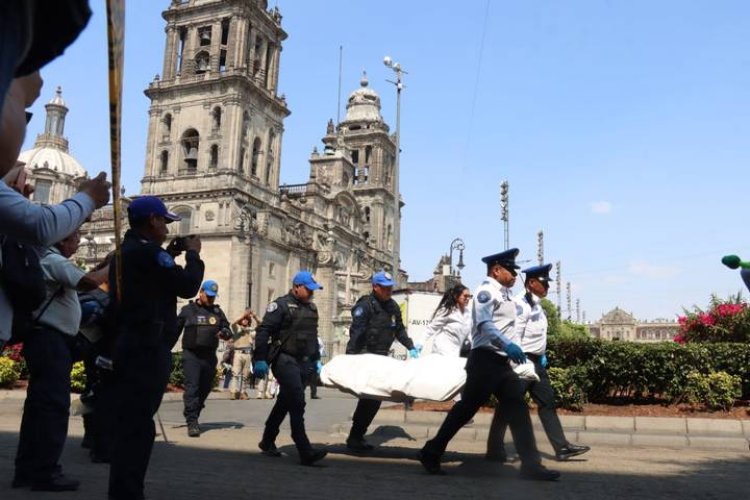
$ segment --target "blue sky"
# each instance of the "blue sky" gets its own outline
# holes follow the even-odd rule
[[[747,228],[750,147],[750,3],[743,1],[500,1],[430,2],[325,0],[279,0],[284,29],[290,34],[282,53],[280,87],[293,114],[286,120],[282,156],[282,183],[306,182],[309,153],[324,134],[327,120],[336,117],[339,45],[344,47],[342,102],[358,86],[362,70],[367,69],[371,87],[381,94],[385,120],[395,125],[395,92],[382,56],[389,55],[407,70],[402,101],[401,193],[406,203],[402,225],[402,266],[414,281],[427,279],[455,236],[466,241],[464,279],[472,288],[482,280],[481,257],[503,249],[498,184],[510,182],[510,239],[522,252],[520,258],[536,260],[536,232],[545,231],[545,260],[562,262],[563,282],[571,281],[573,298],[592,322],[617,305],[642,319],[671,318],[693,304],[704,306],[713,292],[722,296],[741,290],[740,276],[719,264],[722,254],[736,253],[750,261],[750,233]],[[95,14],[88,28],[66,54],[44,69],[46,85],[27,139],[27,148],[43,126],[43,107],[60,84],[70,111],[65,129],[73,153],[90,172],[109,169],[104,2],[93,2]],[[142,91],[162,66],[165,26],[160,14],[168,0],[130,0],[127,9],[123,142],[123,179],[129,193],[138,193],[144,164],[148,101]]]

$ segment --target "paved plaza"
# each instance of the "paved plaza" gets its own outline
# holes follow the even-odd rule
[[[357,402],[348,396],[324,388],[321,399],[308,401],[308,426],[312,441],[328,448],[329,456],[316,467],[300,467],[286,425],[277,443],[288,456],[276,459],[259,455],[257,447],[263,423],[273,401],[228,401],[223,393],[214,393],[201,419],[205,430],[200,438],[188,438],[182,423],[180,398],[169,394],[160,411],[169,443],[158,437],[146,482],[148,499],[263,498],[347,499],[444,498],[572,498],[605,499],[657,498],[672,499],[700,498],[733,500],[746,497],[750,454],[736,435],[729,435],[727,423],[713,437],[726,440],[727,446],[710,449],[706,446],[677,446],[672,439],[669,447],[659,446],[658,435],[665,439],[676,436],[673,425],[662,425],[649,446],[642,446],[632,439],[618,441],[611,437],[629,433],[623,420],[611,424],[593,419],[584,435],[596,441],[591,452],[564,464],[553,461],[549,445],[541,432],[536,432],[546,465],[563,472],[559,483],[536,483],[518,479],[518,462],[498,466],[482,460],[484,423],[482,418],[453,442],[446,457],[447,476],[437,477],[426,475],[414,455],[434,427],[435,415],[416,412],[406,414],[400,410],[383,410],[373,426],[370,441],[381,445],[369,456],[356,456],[345,449],[341,432]],[[9,489],[22,404],[19,394],[7,395],[0,397],[0,485],[3,499],[47,498],[106,499],[107,465],[91,464],[80,444],[82,430],[80,417],[71,417],[70,438],[62,461],[68,474],[82,480],[81,490],[71,493],[40,493]]]

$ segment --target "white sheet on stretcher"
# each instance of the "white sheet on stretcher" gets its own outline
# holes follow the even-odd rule
[[[324,385],[333,387],[356,396],[396,402],[401,402],[409,398],[439,401],[446,401],[452,399],[460,393],[466,381],[465,358],[432,354],[404,361],[385,356],[372,354],[360,354],[358,355],[339,355],[324,365],[321,374],[321,380]],[[529,362],[519,365],[514,364],[514,371],[522,378],[539,381],[533,363]]]
[[[425,355],[419,358],[404,361],[385,356],[369,354],[339,355],[324,365],[321,374],[321,380],[324,385],[333,387],[356,396],[396,402],[401,402],[409,398],[444,401],[454,398],[462,389],[466,381],[465,358],[443,356],[438,354]]]

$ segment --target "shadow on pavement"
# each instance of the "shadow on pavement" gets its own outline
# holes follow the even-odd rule
[[[579,498],[609,500],[640,498],[677,500],[697,498],[744,498],[747,491],[747,474],[750,461],[747,453],[599,447],[588,454],[586,462],[566,463],[545,462],[549,467],[561,470],[563,479],[553,484],[522,481],[518,476],[518,464],[494,464],[486,462],[479,453],[456,452],[445,454],[447,476],[436,477],[426,474],[414,457],[421,441],[412,442],[409,435],[390,446],[382,446],[371,455],[356,457],[340,452],[344,447],[337,437],[320,434],[310,437],[334,441],[327,448],[331,453],[316,467],[302,467],[287,434],[278,439],[289,456],[278,458],[262,456],[257,449],[259,432],[229,427],[213,429],[209,439],[184,437],[169,445],[157,439],[149,470],[146,495],[148,499],[263,498],[325,498],[335,495],[337,499],[458,498],[512,498],[516,500],[540,498]],[[69,438],[63,459],[65,472],[83,482],[79,492],[48,494],[49,498],[86,500],[105,498],[109,466],[89,463],[86,451],[80,448],[80,438]],[[0,432],[0,494],[4,500],[46,497],[27,490],[10,490],[17,432]]]

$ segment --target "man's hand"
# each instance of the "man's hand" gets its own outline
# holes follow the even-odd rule
[[[217,334],[217,337],[222,340],[228,340],[232,338],[232,331],[227,328],[221,328]]]
[[[418,358],[419,356],[419,350],[416,348],[411,348],[413,349],[409,350],[409,357],[413,359]]]
[[[79,191],[85,193],[91,197],[95,204],[96,208],[100,208],[106,205],[110,198],[110,192],[111,184],[106,179],[106,173],[100,172],[95,178],[82,182],[79,188]]]
[[[253,373],[256,378],[264,378],[268,375],[269,367],[266,361],[256,361],[253,368]]]
[[[200,253],[202,246],[201,242],[200,237],[196,235],[191,235],[193,236],[188,236],[184,238],[184,247],[186,252],[192,250],[196,252],[196,253]]]
[[[526,362],[526,357],[522,349],[515,343],[511,342],[505,347],[505,351],[509,358],[513,361],[520,364]]]
[[[318,375],[321,373],[323,365],[321,361],[317,361],[316,364],[316,371]]]
[[[182,237],[176,237],[171,240],[166,249],[166,252],[170,254],[173,258],[179,256],[182,252],[184,243]]]

